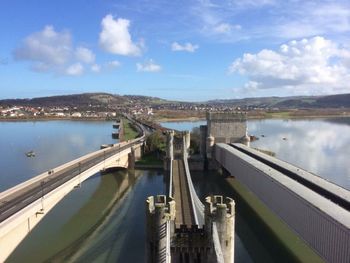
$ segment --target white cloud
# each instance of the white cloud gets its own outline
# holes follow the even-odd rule
[[[110,68],[115,68],[120,67],[121,63],[119,61],[115,60],[113,61],[111,61],[107,63],[107,66]]]
[[[186,43],[182,45],[176,42],[173,42],[171,47],[172,49],[172,51],[181,51],[192,52],[190,53],[197,51],[195,50],[199,48],[199,46],[198,45],[194,45],[190,43]]]
[[[249,8],[254,7],[254,8],[259,7],[265,6],[268,5],[272,5],[276,4],[276,1],[274,0],[236,0],[232,2],[233,5],[237,7]]]
[[[137,70],[137,71],[142,72],[158,72],[162,70],[162,68],[161,66],[157,64],[151,59],[143,64],[139,63],[136,64]]]
[[[78,47],[75,52],[75,57],[76,55],[77,60],[81,61],[81,62],[89,64],[94,62],[95,60],[95,55],[90,49],[82,47]]]
[[[281,45],[279,50],[275,51],[266,49],[262,50],[256,54],[245,53],[242,58],[236,59],[231,65],[229,69],[229,73],[238,73],[247,76],[249,79],[244,88],[248,90],[256,89],[281,89],[286,88],[295,92],[306,94],[335,93],[350,92],[350,68],[347,63],[350,56],[350,50],[344,48],[332,41],[319,36],[308,39],[303,39],[299,41],[290,41],[289,43]]]
[[[99,37],[99,43],[101,48],[106,51],[113,54],[129,56],[137,56],[141,54],[141,49],[142,45],[133,43],[131,36],[129,32],[130,21],[122,18],[114,19],[112,15],[109,14],[104,17],[101,23],[102,27],[102,30]]]
[[[66,70],[66,74],[68,75],[77,76],[83,74],[84,70],[84,68],[81,63],[77,63],[70,65]]]
[[[101,66],[97,64],[93,64],[91,67],[91,71],[97,73],[99,73],[101,70]]]
[[[234,42],[253,39],[256,40],[262,39],[274,42],[281,39],[288,40],[299,38],[310,37],[318,35],[326,35],[336,39],[347,37],[346,33],[350,33],[350,2],[347,0],[338,0],[332,1],[328,0],[306,1],[297,0],[287,1],[265,0],[242,0],[228,1],[224,0],[212,1],[216,4],[208,1],[196,1],[191,10],[192,19],[194,20],[193,24],[197,26],[197,31],[206,36],[221,42]]]
[[[14,50],[13,54],[16,60],[29,61],[31,69],[37,72],[47,72],[62,75],[60,74],[67,75],[76,76],[80,75],[84,72],[84,68],[80,62],[85,63],[93,63],[95,59],[95,54],[89,49],[82,47],[73,48],[72,37],[68,31],[64,31],[60,32],[55,30],[53,26],[48,25],[41,31],[33,33],[26,37],[18,48]]]
[[[71,52],[72,47],[70,34],[67,32],[56,32],[52,26],[46,26],[42,31],[34,33],[25,38],[22,43],[21,46],[14,51],[14,55],[17,60],[25,60],[37,62],[41,63],[48,67],[52,66],[63,65],[69,60]]]
[[[213,31],[216,33],[223,34],[228,34],[232,32],[232,30],[240,30],[242,27],[239,25],[232,25],[228,23],[221,23],[213,27]]]

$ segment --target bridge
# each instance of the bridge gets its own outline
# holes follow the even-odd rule
[[[1,250],[0,257],[0,262],[4,261],[24,238],[57,203],[66,195],[81,184],[85,180],[97,173],[106,171],[116,168],[132,168],[136,159],[140,158],[145,138],[145,130],[142,125],[137,125],[140,134],[140,138],[115,144],[101,146],[102,149],[93,152],[76,159],[52,169],[14,187],[0,193],[0,246]]]
[[[234,236],[235,206],[234,201],[230,198],[224,198],[221,196],[211,196],[207,197],[204,205],[199,199],[196,193],[192,182],[188,164],[188,151],[190,144],[190,137],[189,132],[182,133],[174,135],[174,131],[167,132],[167,166],[170,172],[167,188],[167,195],[152,196],[147,199],[146,204],[147,232],[147,258],[148,262],[220,262],[233,262],[234,258]]]
[[[208,167],[220,168],[242,184],[259,199],[298,236],[318,255],[327,262],[349,262],[350,256],[350,191],[332,183],[318,176],[293,165],[262,153],[243,144],[244,143],[249,145],[247,136],[245,118],[243,113],[208,113],[207,118],[208,125],[201,128],[202,141],[201,146],[201,153],[208,163]],[[307,159],[307,153],[303,153]]]

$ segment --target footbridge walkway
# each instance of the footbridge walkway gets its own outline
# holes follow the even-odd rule
[[[4,261],[31,230],[62,198],[75,188],[80,186],[83,181],[92,176],[98,172],[120,167],[125,168],[132,166],[135,160],[140,157],[145,138],[144,128],[139,124],[140,137],[136,139],[120,143],[105,146],[101,149],[83,156],[45,172],[27,181],[0,193],[0,262]]]
[[[234,258],[234,201],[229,198],[224,198],[221,196],[211,196],[207,197],[204,205],[199,199],[197,195],[192,182],[188,164],[188,153],[190,136],[188,132],[174,136],[174,131],[167,132],[168,138],[168,144],[167,159],[169,171],[169,179],[167,183],[167,196],[164,195],[152,196],[148,198],[146,203],[147,209],[147,242],[148,262],[233,262]]]

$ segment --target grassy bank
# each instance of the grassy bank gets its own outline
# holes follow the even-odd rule
[[[156,166],[162,167],[163,163],[162,160],[159,159],[155,153],[150,153],[143,155],[141,160],[139,160],[134,164],[137,166]]]
[[[129,140],[137,138],[139,134],[137,130],[133,124],[128,120],[127,119],[123,119],[123,132],[124,140]]]

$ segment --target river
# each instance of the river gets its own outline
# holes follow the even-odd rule
[[[349,163],[350,149],[350,118],[331,118],[329,119],[277,119],[255,120],[248,120],[247,125],[249,134],[257,136],[259,139],[251,143],[251,147],[254,147],[271,151],[275,153],[277,158],[281,159],[297,166],[326,179],[345,188],[350,189],[350,167]],[[203,120],[202,122],[174,122],[162,123],[163,126],[173,129],[182,130],[190,130],[194,127],[205,124]]]
[[[143,262],[145,251],[145,198],[150,195],[162,194],[164,190],[163,171],[155,171],[137,170],[133,173],[122,170],[101,176],[97,174],[83,183],[81,187],[71,192],[49,213],[18,247],[7,262]],[[0,149],[2,157],[0,161],[0,191],[17,184],[53,167],[96,149],[103,143],[111,143],[112,122],[47,121],[49,122],[0,122]],[[306,169],[347,188],[350,187],[350,170],[345,158],[349,155],[350,131],[349,122],[342,119],[330,120],[265,120],[248,122],[249,132],[261,138],[251,144],[255,147],[264,148],[275,152],[278,157]],[[249,229],[242,218],[237,214],[236,228],[244,229],[239,235],[250,236],[242,242],[240,237],[236,234],[236,262],[273,262],[262,243]],[[194,174],[193,181],[201,196],[220,191],[212,182],[204,183],[200,174]],[[180,123],[163,123],[163,125],[179,130],[190,130],[204,122],[182,122]],[[33,149],[37,157],[29,158],[23,153]],[[255,251],[250,256],[248,251]],[[317,159],[322,162],[317,165]]]

